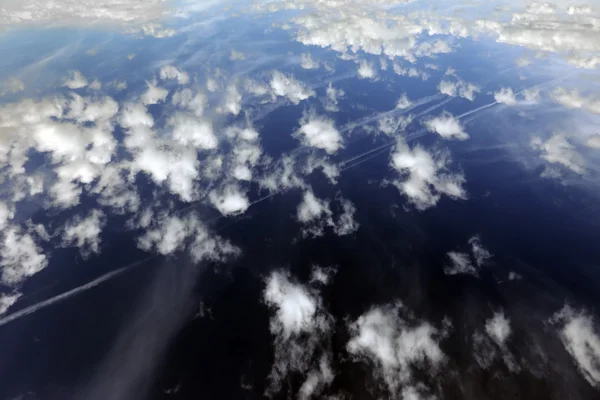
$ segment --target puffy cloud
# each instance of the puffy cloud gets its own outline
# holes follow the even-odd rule
[[[436,374],[446,358],[439,346],[438,342],[441,336],[437,329],[426,322],[420,322],[414,323],[399,316],[402,306],[385,306],[373,308],[361,316],[355,321],[349,324],[349,329],[351,337],[346,346],[347,351],[354,356],[368,359],[376,365],[375,373],[382,378],[388,387],[393,398],[398,390],[414,385],[416,378],[411,371],[414,366],[426,366],[430,374]]]
[[[240,187],[234,184],[227,184],[222,188],[211,191],[209,197],[212,204],[224,215],[237,215],[245,212],[250,205],[249,201],[244,192],[240,188]]]
[[[498,312],[493,314],[492,318],[487,320],[485,324],[485,331],[492,339],[497,345],[502,347],[505,346],[506,342],[509,337],[511,333],[511,329],[509,320],[505,317],[503,312]]]
[[[412,106],[413,103],[412,102],[408,97],[406,93],[403,93],[397,101],[396,104],[396,108],[399,109],[406,109]]]
[[[492,255],[481,243],[479,236],[475,236],[471,238],[468,241],[471,246],[471,250],[474,258],[478,267],[481,267],[486,261],[492,257]]]
[[[554,101],[570,109],[581,109],[596,114],[600,114],[600,98],[584,97],[578,90],[570,90],[563,88],[557,88],[552,91],[551,96]]]
[[[445,112],[442,115],[425,120],[424,125],[429,131],[438,133],[443,139],[452,139],[465,140],[469,138],[469,135],[465,132],[463,127],[460,123],[459,120],[449,113]]]
[[[100,249],[101,239],[100,235],[106,222],[106,216],[101,210],[93,210],[84,219],[78,216],[69,221],[64,228],[62,236],[62,246],[75,246],[79,248],[82,255],[87,256],[93,253],[99,253]]]
[[[172,215],[162,215],[155,221],[147,220],[144,224],[152,225],[137,241],[140,248],[146,251],[155,251],[163,255],[168,255],[186,248],[196,263],[204,260],[221,261],[229,257],[237,256],[242,252],[230,243],[216,235],[211,235],[196,213],[190,213],[184,216]]]
[[[451,275],[464,274],[478,276],[478,272],[476,268],[472,265],[469,255],[465,253],[457,252],[448,252],[447,255],[451,263],[451,264],[444,268],[444,274]]]
[[[340,174],[340,170],[339,166],[328,161],[328,159],[322,157],[318,157],[312,154],[307,158],[304,170],[304,172],[308,175],[312,173],[315,169],[320,169],[325,176],[330,182],[332,184],[336,184],[338,178]]]
[[[421,211],[437,204],[442,195],[446,195],[454,199],[462,199],[466,197],[466,193],[462,186],[465,180],[462,175],[447,172],[450,161],[449,157],[444,153],[431,154],[418,145],[411,150],[402,138],[398,138],[395,149],[391,157],[391,165],[402,177],[390,182],[412,203]]]
[[[218,144],[218,140],[213,130],[213,126],[210,120],[185,113],[177,112],[167,120],[167,125],[172,128],[171,136],[174,141],[184,146],[193,146],[198,149],[211,150],[217,148]]]
[[[0,243],[0,260],[2,282],[7,285],[15,285],[36,274],[45,268],[48,264],[48,259],[32,235],[21,228],[13,226],[6,229],[3,233],[3,237]]]
[[[585,141],[585,145],[588,147],[596,149],[600,149],[600,134],[592,134],[594,135],[590,135]]]
[[[231,61],[244,60],[246,59],[246,55],[242,52],[233,50],[231,50],[229,58]]]
[[[141,102],[145,105],[151,105],[160,103],[164,102],[167,97],[169,93],[167,89],[156,86],[156,84],[152,82],[147,82],[147,89],[145,93],[141,97]]]
[[[330,283],[332,276],[337,272],[335,268],[329,267],[324,268],[317,265],[314,265],[311,271],[310,283],[318,283],[323,285],[327,285]]]
[[[23,82],[19,79],[14,77],[10,77],[2,82],[0,93],[0,97],[9,94],[14,94],[25,90],[25,86]]]
[[[297,209],[297,220],[306,226],[303,230],[304,235],[320,236],[323,235],[325,226],[333,226],[332,213],[327,200],[321,200],[316,197],[311,189],[309,189],[304,192],[302,200]]]
[[[578,174],[583,174],[585,171],[585,164],[583,159],[564,135],[557,133],[545,141],[538,137],[534,137],[531,142],[531,147],[534,149],[539,151],[540,157],[549,163],[561,165]]]
[[[320,67],[320,63],[316,60],[313,59],[310,53],[302,53],[301,56],[301,67],[305,69],[317,69]]]
[[[274,71],[270,81],[271,92],[273,96],[285,97],[292,103],[297,105],[302,101],[314,96],[315,92],[300,81],[296,80],[293,76],[284,74],[278,71]]]
[[[513,105],[517,104],[517,102],[516,97],[511,88],[502,88],[498,91],[494,93],[494,97],[495,101],[499,103],[503,103],[509,105]]]
[[[0,294],[0,315],[4,314],[11,306],[15,304],[22,294],[18,293],[14,293],[12,294]]]
[[[189,88],[184,89],[173,93],[172,99],[172,103],[177,106],[185,109],[189,111],[198,117],[203,115],[204,111],[208,104],[208,100],[206,96],[202,92],[196,91],[196,92]]]
[[[165,80],[176,80],[181,85],[185,85],[189,83],[189,74],[185,72],[180,70],[174,66],[170,65],[165,65],[160,69],[159,74],[160,79]]]
[[[590,315],[584,312],[577,312],[567,305],[563,309],[554,316],[554,322],[561,322],[562,328],[559,332],[560,338],[565,348],[572,358],[581,373],[584,377],[592,386],[600,387],[600,338],[595,322]]]
[[[306,378],[299,390],[298,397],[302,399],[308,399],[314,396],[318,396],[325,387],[332,382],[334,377],[328,354],[330,330],[333,322],[332,317],[324,310],[321,297],[317,291],[309,287],[293,281],[286,271],[274,271],[267,278],[263,298],[264,302],[274,313],[270,321],[270,329],[275,341],[275,359],[269,378],[269,386],[267,390],[267,396],[279,391],[285,378],[292,372],[305,374]],[[322,356],[316,358],[320,351]]]
[[[336,128],[333,121],[324,117],[320,117],[312,115],[306,115],[300,122],[301,126],[295,134],[301,141],[306,146],[312,147],[325,150],[329,154],[333,154],[343,147],[343,139],[340,133]]]
[[[326,98],[324,102],[324,106],[327,111],[331,112],[335,112],[339,111],[339,99],[345,96],[345,92],[341,89],[337,89],[333,87],[331,81],[326,90]]]
[[[473,101],[475,97],[475,93],[480,92],[479,86],[469,82],[467,82],[459,78],[458,77],[456,81],[452,81],[445,79],[439,83],[438,88],[442,94],[444,94],[453,97],[457,96],[465,98],[471,101]]]
[[[355,221],[354,217],[356,210],[355,206],[349,200],[345,199],[341,199],[342,212],[339,216],[337,221],[334,227],[334,231],[338,236],[342,236],[354,233],[358,230],[359,224]]]
[[[70,72],[70,77],[64,80],[63,86],[67,87],[70,89],[77,89],[85,87],[88,85],[88,81],[86,77],[79,71],[75,70]]]
[[[377,72],[373,63],[369,62],[365,60],[362,60],[359,64],[358,70],[357,71],[359,78],[369,79],[373,79],[377,78]]]

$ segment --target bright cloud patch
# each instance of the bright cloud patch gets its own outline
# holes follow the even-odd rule
[[[304,145],[324,150],[329,154],[336,153],[339,149],[343,147],[343,140],[341,135],[334,125],[334,121],[323,117],[311,116],[306,116],[300,121],[301,125],[299,129],[296,133],[296,137],[300,139]]]
[[[403,388],[407,389],[419,386],[412,372],[414,366],[427,366],[428,373],[434,376],[445,361],[445,356],[438,344],[441,333],[427,322],[420,322],[412,324],[400,316],[401,306],[385,306],[373,308],[361,316],[348,327],[351,337],[346,346],[349,353],[358,358],[369,360],[375,365],[374,373],[386,383],[391,395],[395,398],[396,393]]]
[[[286,271],[273,271],[267,279],[263,297],[264,302],[274,312],[270,322],[270,330],[274,338],[275,358],[269,378],[269,386],[266,394],[271,395],[280,391],[283,380],[291,373],[300,373],[307,377],[299,390],[299,398],[306,399],[317,395],[328,385],[332,382],[334,376],[328,352],[330,331],[333,321],[332,317],[323,309],[322,301],[316,289],[295,282]]]
[[[447,172],[450,161],[447,155],[441,153],[431,154],[418,145],[412,149],[399,137],[394,152],[391,157],[391,165],[402,177],[391,182],[413,204],[420,210],[435,206],[443,194],[455,199],[461,199],[466,198],[466,193],[462,186],[465,180],[462,175]]]
[[[517,101],[516,97],[511,88],[502,88],[498,91],[494,93],[494,99],[499,103],[503,103],[507,105],[516,105]]]
[[[273,96],[285,97],[292,103],[297,105],[302,101],[314,96],[315,94],[314,90],[313,90],[294,78],[293,76],[284,74],[278,71],[273,72],[270,84]]]
[[[425,127],[430,131],[438,133],[443,139],[452,139],[465,140],[469,138],[469,135],[464,130],[464,129],[460,123],[455,117],[448,113],[445,113],[440,116],[429,119],[424,122]]]
[[[595,322],[590,315],[584,312],[577,312],[566,305],[560,312],[555,315],[554,319],[563,324],[559,334],[565,348],[572,358],[581,373],[590,384],[596,387],[600,387],[600,335]]]
[[[93,253],[99,253],[101,241],[100,235],[106,222],[106,218],[103,212],[94,209],[89,215],[84,218],[76,217],[68,223],[63,232],[63,246],[75,246],[79,248],[82,255],[87,256]]]
[[[583,159],[576,150],[574,146],[570,143],[564,135],[560,134],[555,134],[546,141],[538,137],[534,137],[531,142],[531,147],[540,152],[540,157],[549,163],[561,165],[578,174],[583,174],[585,170],[585,164]]]
[[[375,68],[374,64],[364,60],[362,60],[359,64],[358,70],[357,71],[358,75],[360,78],[369,79],[375,79],[377,76],[377,72]]]

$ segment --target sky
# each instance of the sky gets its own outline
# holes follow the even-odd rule
[[[91,372],[80,382],[54,380],[44,369],[0,392],[4,399],[55,397],[62,383],[67,398],[156,398],[152,382],[169,381],[163,369],[183,332],[199,323],[210,335],[210,312],[221,300],[201,282],[212,279],[219,288],[236,281],[238,270],[251,269],[253,298],[240,288],[239,301],[254,301],[261,310],[267,351],[257,363],[267,376],[258,383],[240,383],[240,389],[260,397],[347,398],[363,393],[397,399],[470,398],[495,398],[480,383],[495,372],[522,394],[528,380],[548,381],[528,394],[591,398],[600,386],[600,333],[596,318],[598,206],[600,146],[600,6],[593,1],[574,2],[339,0],[270,1],[114,0],[8,1],[0,7],[0,148],[0,343],[15,345],[5,356],[24,370],[0,366],[0,377],[25,376],[29,363],[13,360],[31,339],[53,347],[36,333],[19,340],[30,319],[42,330],[51,314],[67,324],[86,310],[60,312],[91,291],[105,311],[123,305],[123,318],[101,335],[107,346],[86,367]],[[344,284],[345,268],[362,277],[380,255],[366,256],[379,243],[390,259],[377,268],[379,289]],[[387,293],[386,274],[412,284],[380,298],[375,292]],[[160,393],[188,399],[184,385],[170,382]],[[349,384],[353,373],[368,375],[373,383],[362,389]],[[110,301],[107,286],[132,286],[130,299],[121,288]],[[344,292],[355,293],[361,302],[337,305]],[[297,249],[325,248],[307,258]],[[462,347],[473,356],[466,361],[456,355]],[[470,295],[451,292],[453,281]],[[360,268],[337,248],[363,262]],[[539,299],[528,298],[527,291],[539,292]],[[412,263],[428,270],[414,273]]]

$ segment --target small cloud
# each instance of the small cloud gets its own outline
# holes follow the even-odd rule
[[[570,90],[563,88],[557,88],[552,91],[551,96],[556,103],[560,104],[569,109],[581,109],[596,114],[600,114],[600,98],[586,97],[576,90]]]
[[[465,140],[469,138],[469,135],[464,130],[458,119],[457,119],[452,115],[446,112],[445,111],[442,115],[428,119],[424,123],[425,126],[429,131],[438,133],[443,139],[452,139]]]
[[[400,178],[390,182],[413,204],[421,211],[437,204],[442,195],[446,195],[454,199],[466,199],[466,193],[463,187],[465,180],[461,174],[452,174],[447,171],[450,160],[448,156],[442,153],[431,154],[420,146],[416,146],[411,150],[402,138],[398,138],[395,150],[392,154],[390,164],[399,174]]]
[[[240,188],[240,187],[234,184],[228,184],[223,188],[216,190],[214,190],[210,193],[209,198],[214,207],[215,207],[225,216],[241,214],[247,210],[250,205],[249,201],[244,192]]]
[[[165,80],[177,80],[180,85],[185,85],[189,83],[189,74],[185,72],[180,70],[174,66],[170,65],[166,65],[161,68],[159,72],[160,79]]]
[[[448,252],[447,256],[452,263],[444,268],[444,273],[447,275],[471,275],[478,276],[478,271],[471,263],[469,255],[465,253],[455,252]]]
[[[356,212],[355,206],[349,200],[341,198],[340,201],[342,208],[342,212],[338,218],[336,224],[335,222],[334,231],[338,236],[342,236],[354,233],[359,229],[359,224],[355,221],[354,216]]]
[[[337,272],[335,268],[329,267],[324,268],[317,265],[314,265],[311,271],[310,284],[319,283],[323,285],[328,285],[333,275]]]
[[[300,122],[301,126],[296,132],[295,136],[300,139],[304,145],[315,148],[324,150],[329,154],[333,154],[343,147],[343,140],[342,136],[335,126],[333,120],[312,115],[304,116]]]
[[[396,104],[396,108],[399,109],[405,109],[409,108],[413,104],[411,100],[408,97],[406,93],[403,93],[397,101]]]
[[[511,333],[511,329],[509,320],[505,317],[503,312],[498,312],[493,315],[493,317],[485,322],[485,331],[496,344],[501,347],[504,347]]]
[[[495,101],[499,103],[503,103],[509,105],[516,105],[517,103],[516,97],[511,88],[502,88],[498,91],[494,93],[494,97]]]
[[[151,105],[161,103],[165,101],[169,93],[167,89],[156,86],[156,83],[150,82],[146,82],[147,86],[147,90],[142,94],[141,99],[142,104],[147,105]]]
[[[577,312],[567,305],[554,316],[552,322],[561,323],[562,327],[559,333],[560,338],[565,348],[572,358],[581,373],[590,384],[595,387],[600,387],[600,337],[598,333],[598,329],[592,317],[584,311]]]
[[[313,59],[310,53],[304,53],[302,54],[301,55],[301,67],[304,69],[317,69],[321,66],[320,65],[318,61]]]
[[[368,79],[376,79],[378,75],[377,76],[377,72],[375,69],[374,64],[365,60],[361,60],[359,64],[359,67],[357,71],[359,78]]]
[[[88,81],[86,77],[79,71],[75,70],[76,71],[71,71],[70,76],[70,77],[65,79],[62,86],[68,87],[70,89],[77,89],[85,87],[88,85]]]
[[[335,112],[339,111],[339,99],[345,96],[345,92],[341,89],[337,89],[333,87],[331,81],[326,90],[326,98],[324,101],[324,106],[327,111],[331,112]]]
[[[0,266],[2,267],[1,278],[2,283],[10,286],[19,284],[28,278],[36,274],[45,268],[48,264],[48,259],[30,232],[24,232],[22,228],[13,226],[6,229],[0,244]]]
[[[590,135],[585,141],[585,145],[588,147],[596,149],[600,149],[600,134],[592,134],[594,135]]]
[[[297,80],[291,75],[284,74],[278,71],[274,71],[272,75],[270,83],[271,91],[273,96],[285,97],[291,102],[296,105],[302,101],[314,96],[315,94],[314,90],[308,87],[303,83]]]
[[[83,218],[77,216],[67,223],[63,230],[62,239],[62,247],[73,246],[78,247],[83,257],[99,253],[100,249],[101,239],[100,235],[106,223],[106,218],[104,213],[99,210],[93,210],[87,217]]]
[[[133,60],[137,55],[135,53],[131,53],[130,54],[129,53],[127,57],[129,60]]]
[[[14,305],[21,296],[21,293],[15,293],[11,294],[0,294],[0,316],[7,312],[10,307]]]
[[[246,59],[246,55],[242,52],[231,50],[229,58],[231,61],[244,60]]]
[[[531,147],[534,149],[539,151],[540,157],[549,163],[561,165],[578,174],[583,174],[585,171],[585,164],[583,159],[564,135],[557,133],[547,140],[545,141],[538,137],[534,137],[531,141]]]

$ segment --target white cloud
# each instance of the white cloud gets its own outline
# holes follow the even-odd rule
[[[212,204],[224,215],[237,215],[245,212],[250,205],[249,201],[244,192],[240,188],[240,187],[234,184],[227,184],[222,188],[211,191],[209,197]]]
[[[319,283],[323,285],[327,285],[330,283],[332,276],[337,272],[335,268],[329,267],[324,268],[317,265],[314,265],[311,271],[310,284]]]
[[[204,111],[208,104],[208,100],[206,96],[202,92],[196,91],[196,92],[189,88],[184,89],[173,93],[172,99],[172,103],[177,106],[181,107],[189,111],[198,117],[204,115]]]
[[[397,101],[396,104],[396,108],[399,109],[405,109],[409,108],[413,104],[411,100],[408,97],[406,93],[403,93]]]
[[[242,52],[234,50],[231,50],[229,58],[232,61],[246,60],[246,55]]]
[[[320,63],[316,60],[313,59],[310,53],[302,53],[301,56],[301,67],[305,69],[317,69],[320,67]]]
[[[341,89],[337,89],[333,87],[331,81],[326,90],[326,98],[324,102],[324,106],[327,111],[331,112],[335,112],[339,111],[339,99],[345,96],[345,92]]]
[[[402,138],[398,138],[395,150],[391,157],[391,166],[400,174],[401,178],[396,179],[391,182],[412,203],[420,210],[435,206],[443,194],[455,199],[461,199],[466,198],[466,193],[462,186],[465,180],[461,174],[452,174],[447,171],[450,161],[448,156],[442,153],[432,155],[418,145],[411,150]]]
[[[454,75],[457,81],[451,81],[445,79],[439,82],[438,88],[442,94],[444,94],[453,97],[457,96],[473,101],[475,97],[475,93],[480,92],[480,87],[472,83],[463,80],[459,78]]]
[[[324,175],[329,181],[333,185],[335,185],[340,174],[340,169],[338,165],[331,163],[328,159],[323,157],[319,157],[312,153],[306,160],[304,171],[307,176],[317,169],[320,169]]]
[[[511,333],[511,329],[509,320],[505,317],[503,312],[496,312],[491,319],[486,320],[485,327],[486,332],[498,346],[502,347],[505,346],[506,342],[509,337]]]
[[[561,165],[578,174],[583,174],[585,171],[585,164],[583,159],[564,135],[557,133],[547,140],[545,141],[538,137],[534,137],[531,142],[531,147],[540,152],[540,157],[549,163]]]
[[[173,14],[176,10],[167,6],[165,0],[83,0],[79,1],[67,0],[40,3],[34,0],[6,1],[0,11],[0,22],[5,25],[37,24],[55,26],[71,26],[88,27],[92,24],[111,26],[118,24],[129,30],[136,31],[143,30],[145,34],[160,37],[167,36],[170,32],[161,28],[158,24],[150,21],[157,21]]]
[[[184,216],[162,214],[155,222],[149,218],[144,224],[153,226],[137,239],[138,247],[146,251],[155,251],[163,255],[168,255],[186,248],[196,263],[203,260],[222,261],[229,257],[238,256],[241,252],[238,248],[216,235],[211,235],[206,227],[195,213],[190,213]]]
[[[377,78],[377,72],[373,63],[369,62],[365,60],[361,60],[363,61],[360,61],[359,66],[357,71],[359,78],[369,79],[373,79]]]
[[[581,109],[596,114],[600,114],[600,98],[585,97],[578,90],[570,90],[563,88],[557,88],[552,91],[551,96],[554,101],[570,109]]]
[[[359,224],[355,221],[354,217],[356,210],[355,206],[349,200],[341,198],[340,201],[342,208],[342,213],[340,214],[334,227],[334,231],[338,236],[342,236],[354,233],[359,229]]]
[[[99,253],[100,249],[101,239],[100,235],[106,223],[106,217],[102,211],[98,210],[93,210],[84,218],[77,216],[68,222],[64,228],[62,236],[62,246],[75,246],[79,248],[81,253],[84,257],[94,253]]]
[[[554,318],[564,324],[560,330],[559,335],[566,350],[570,354],[582,375],[593,387],[600,387],[600,338],[595,322],[590,315],[584,312],[577,312],[566,305]]]
[[[387,385],[391,395],[395,398],[396,392],[404,387],[412,385],[417,378],[413,376],[412,370],[414,366],[426,367],[430,374],[436,374],[438,370],[445,361],[445,356],[438,344],[440,334],[434,327],[425,322],[413,324],[399,316],[401,307],[384,306],[373,308],[348,325],[351,337],[346,346],[348,352],[356,357],[366,358],[376,365],[375,374],[381,377]]]
[[[141,102],[145,105],[151,105],[160,103],[164,102],[167,97],[169,93],[167,89],[156,86],[156,84],[152,82],[147,82],[147,89],[145,93],[141,97]]]
[[[304,235],[321,236],[324,232],[324,228],[327,226],[333,226],[332,213],[328,200],[322,200],[317,198],[311,189],[308,189],[304,192],[302,200],[297,209],[297,219],[304,225],[303,232]]]
[[[13,305],[14,305],[21,296],[21,293],[15,293],[11,294],[0,294],[0,316],[4,314]]]
[[[528,88],[524,90],[523,91],[523,95],[526,101],[532,102],[536,102],[538,101],[540,96],[540,92],[539,88]]]
[[[174,66],[170,65],[165,65],[160,69],[159,73],[160,79],[165,80],[176,80],[181,85],[185,85],[189,83],[189,74],[185,72],[180,70]]]
[[[300,122],[301,126],[295,134],[305,146],[312,147],[325,150],[329,154],[333,154],[343,147],[343,139],[340,133],[334,125],[333,120],[312,115],[306,115]]]
[[[20,283],[44,269],[48,264],[48,259],[31,234],[18,227],[13,226],[6,229],[3,233],[2,241],[0,244],[0,265],[2,268],[2,283],[9,285],[15,285]]]
[[[327,350],[332,320],[331,316],[323,309],[322,301],[317,291],[292,280],[286,271],[274,271],[268,276],[263,294],[264,303],[275,312],[270,321],[270,330],[275,340],[275,359],[269,378],[268,396],[278,392],[281,388],[282,382],[293,371],[307,376],[299,390],[298,399],[308,399],[319,394],[324,388],[333,381],[334,376]],[[318,358],[314,357],[320,349],[322,355]]]
[[[314,90],[308,87],[303,83],[297,80],[291,75],[284,74],[278,71],[274,71],[271,78],[270,83],[271,91],[273,96],[285,97],[292,103],[297,105],[302,101],[314,96],[315,94]]]
[[[438,133],[443,139],[452,139],[465,140],[469,138],[469,136],[465,131],[459,120],[452,115],[446,112],[444,112],[439,116],[428,119],[424,121],[424,125],[429,131]]]
[[[472,265],[469,255],[465,253],[457,252],[448,252],[447,255],[451,262],[452,263],[444,268],[444,273],[447,275],[455,275],[462,274],[478,276],[478,272],[476,268]]]
[[[509,105],[513,105],[517,104],[517,101],[515,95],[512,90],[511,88],[502,88],[498,91],[494,93],[494,97],[495,101],[499,103],[503,103]]]
[[[585,141],[585,145],[588,147],[596,149],[600,149],[600,134],[592,134],[594,135],[590,135]]]
[[[469,239],[469,244],[471,244],[471,250],[474,258],[478,267],[481,267],[486,261],[492,257],[492,254],[481,244],[481,240],[478,236],[474,236]]]
[[[209,150],[216,149],[219,142],[213,130],[213,126],[210,120],[185,113],[177,112],[167,120],[167,125],[172,129],[171,136],[174,141],[184,146],[193,146],[199,149]]]
[[[63,86],[67,87],[70,89],[77,89],[85,87],[88,85],[88,81],[86,77],[79,71],[75,70],[70,72],[70,77],[64,80]]]

